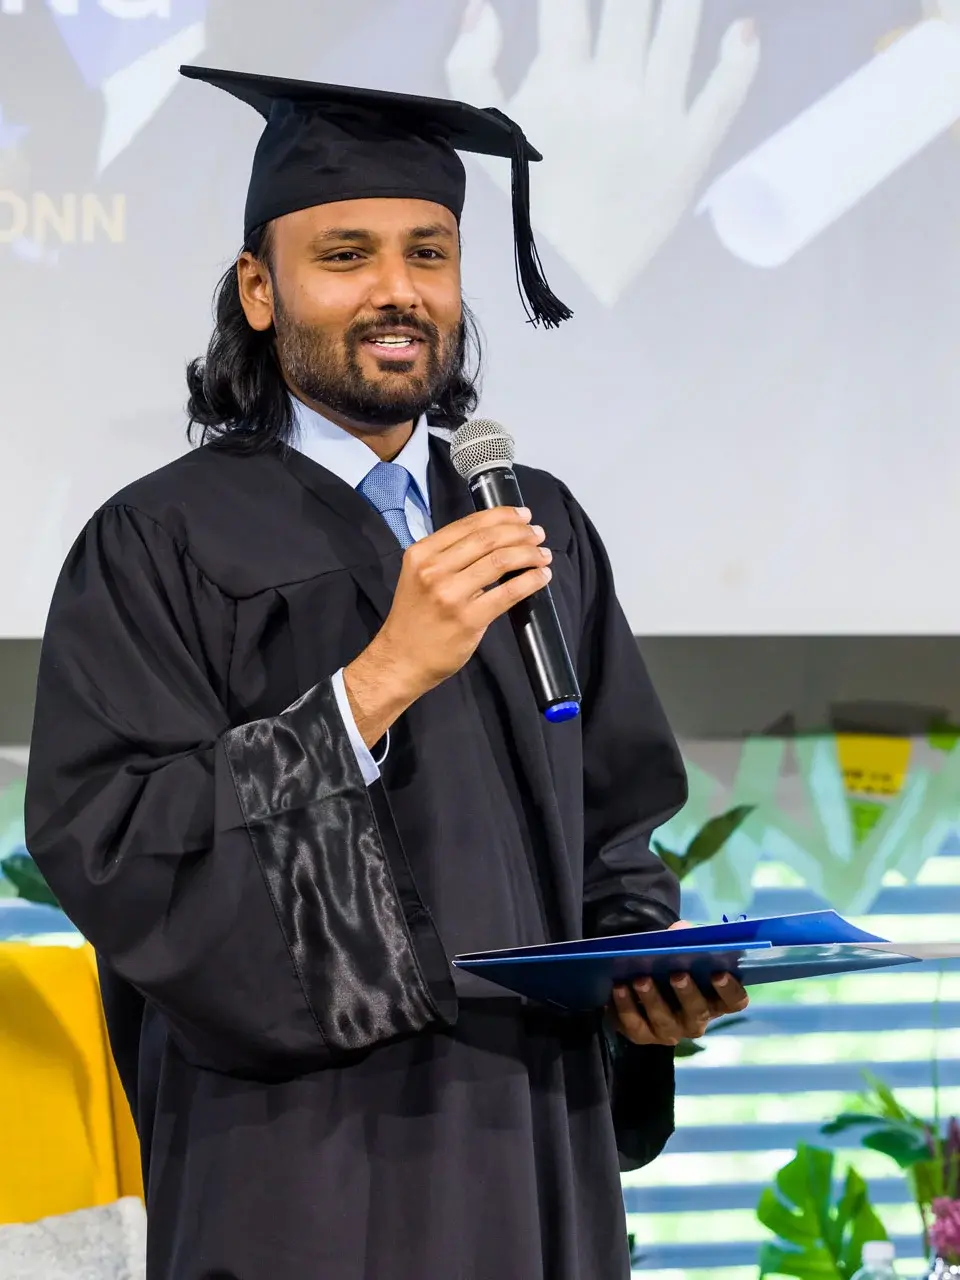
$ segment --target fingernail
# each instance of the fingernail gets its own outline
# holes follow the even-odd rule
[[[689,978],[685,975],[675,975],[672,979],[673,985],[677,988],[686,988],[689,984]]]
[[[727,986],[729,983],[729,975],[723,974],[717,978],[714,985],[719,988]]]
[[[539,540],[545,538],[545,531],[543,527],[538,525],[531,525],[532,531]]]
[[[516,510],[521,519],[528,522],[532,517],[532,512],[527,507],[518,507]]]
[[[553,553],[551,549],[542,546],[539,550],[541,555],[546,562],[552,561]]]
[[[553,573],[552,569],[548,566],[546,566],[541,570],[547,582],[548,582],[552,579]]]
[[[749,45],[757,42],[758,36],[757,22],[752,18],[742,20],[740,26],[742,43]]]
[[[652,988],[652,982],[648,979],[643,979],[637,985],[637,989],[640,993],[647,994]]]
[[[473,30],[476,26],[485,7],[485,0],[470,0],[465,10],[461,24],[461,31],[466,32]]]

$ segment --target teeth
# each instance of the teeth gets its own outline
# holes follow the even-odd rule
[[[406,337],[380,337],[372,340],[378,345],[408,346],[412,344],[413,339]]]

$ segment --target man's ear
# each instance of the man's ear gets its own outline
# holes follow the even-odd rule
[[[274,323],[274,306],[273,281],[267,264],[245,250],[240,256],[236,265],[238,287],[241,304],[248,322],[253,329],[262,332],[268,331]]]

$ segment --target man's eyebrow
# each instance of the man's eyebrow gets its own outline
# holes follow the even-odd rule
[[[432,224],[414,227],[408,233],[411,239],[423,240],[426,239],[438,238],[453,239],[453,234],[447,226],[441,223]]]
[[[376,242],[379,238],[372,232],[362,228],[338,227],[331,227],[319,232],[311,238],[308,248],[313,249],[319,249],[327,247],[331,244],[344,242],[353,243],[367,243]]]
[[[316,233],[309,242],[308,249],[314,251],[329,248],[331,244],[346,243],[373,245],[380,243],[382,237],[370,229],[354,227],[331,227]],[[420,241],[439,238],[449,240],[455,238],[453,233],[443,222],[414,226],[405,233],[410,239]]]

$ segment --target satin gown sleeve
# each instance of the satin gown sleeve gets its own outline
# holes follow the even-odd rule
[[[584,809],[585,821],[583,920],[585,938],[666,928],[679,919],[680,892],[678,879],[650,848],[650,835],[681,808],[687,799],[687,781],[682,759],[629,624],[617,600],[609,560],[596,529],[574,500],[567,495],[579,556],[584,610],[579,669],[583,698]],[[674,1049],[663,1046],[637,1046],[616,1034],[607,1036],[612,1109],[622,1170],[636,1169],[654,1160],[674,1130]]]
[[[26,800],[27,846],[65,910],[108,967],[162,1013],[183,1055],[196,1065],[253,1078],[272,1078],[312,1070],[386,1040],[446,1021],[455,1011],[448,967],[431,919],[418,897],[386,809],[378,821],[329,680],[324,680],[273,717],[235,725],[228,713],[229,667],[238,603],[222,594],[164,528],[131,507],[111,506],[92,520],[67,559],[53,599],[42,648]]]

